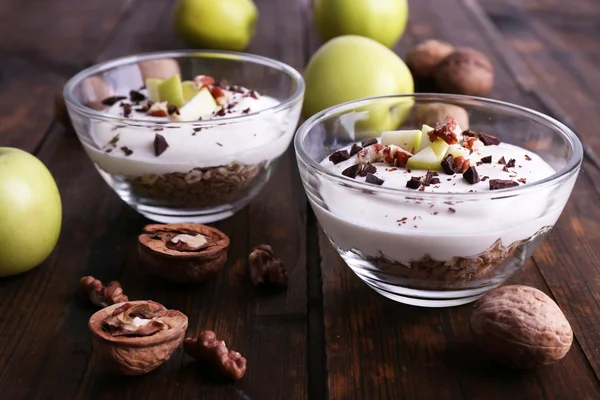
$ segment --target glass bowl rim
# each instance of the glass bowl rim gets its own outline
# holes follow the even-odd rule
[[[570,176],[579,169],[583,159],[583,147],[577,135],[568,127],[559,121],[538,111],[511,103],[493,99],[473,96],[435,93],[416,93],[410,94],[390,95],[371,97],[346,102],[330,107],[315,114],[305,121],[298,129],[294,138],[294,145],[297,157],[303,162],[332,181],[340,183],[347,187],[370,191],[375,193],[418,196],[423,199],[459,198],[461,201],[480,200],[485,197],[502,198],[528,193],[539,188],[545,188],[559,183]],[[302,138],[318,124],[335,115],[368,105],[375,101],[388,99],[406,99],[455,102],[459,107],[470,101],[479,103],[490,108],[500,108],[519,113],[521,117],[526,116],[535,117],[543,122],[556,128],[568,140],[574,152],[565,166],[551,175],[538,181],[520,186],[483,192],[421,192],[406,188],[388,188],[360,182],[348,177],[334,173],[314,160],[306,152],[302,143]]]
[[[275,105],[259,111],[242,115],[205,120],[191,121],[171,121],[165,122],[159,121],[160,126],[204,126],[220,124],[243,122],[271,113],[275,114],[288,108],[302,98],[305,90],[305,85],[302,75],[296,69],[285,63],[268,57],[247,53],[230,51],[214,50],[177,50],[148,52],[113,58],[93,65],[80,71],[69,79],[63,88],[63,96],[67,105],[87,117],[93,117],[125,125],[152,126],[157,125],[157,121],[152,121],[141,119],[119,117],[102,111],[95,110],[85,105],[76,99],[73,94],[74,88],[86,78],[105,71],[143,61],[167,58],[184,58],[189,57],[227,59],[256,64],[278,70],[290,77],[297,86],[295,91],[286,99]]]

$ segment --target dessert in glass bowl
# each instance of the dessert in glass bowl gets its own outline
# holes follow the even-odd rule
[[[337,106],[314,116],[299,129],[295,139],[296,152],[301,175],[309,201],[325,233],[350,268],[366,283],[381,294],[399,302],[424,306],[452,306],[472,301],[508,279],[536,249],[560,216],[574,185],[582,159],[582,147],[574,133],[557,121],[531,110],[497,101],[464,96],[424,94],[366,99]],[[434,102],[448,103],[466,109],[471,129],[464,129],[451,114],[431,125],[416,126],[412,117],[418,108]],[[378,132],[371,129],[370,117],[380,118],[382,107],[396,113],[400,109],[408,115],[407,122],[396,131]]]
[[[148,218],[162,222],[211,222],[228,217],[248,203],[265,185],[279,158],[287,150],[298,121],[303,98],[304,84],[299,73],[285,64],[259,56],[215,51],[182,51],[170,53],[153,53],[128,57],[105,62],[80,72],[66,84],[64,94],[71,119],[84,148],[101,175],[123,200]]]

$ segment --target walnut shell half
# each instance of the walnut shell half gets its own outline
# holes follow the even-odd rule
[[[94,352],[102,364],[108,369],[116,373],[127,375],[142,375],[155,369],[167,361],[183,340],[188,324],[188,319],[186,315],[176,310],[168,310],[160,304],[152,301],[132,301],[112,305],[93,314],[89,321],[89,327],[92,333]]]
[[[214,228],[205,225],[189,223],[182,223],[178,224],[154,224],[145,226],[143,233],[138,236],[138,252],[141,261],[149,273],[165,278],[177,283],[197,283],[205,280],[215,275],[220,271],[227,260],[227,253],[230,242],[228,237],[222,232]]]
[[[532,287],[515,285],[498,288],[489,292],[476,302],[470,320],[470,326],[475,340],[484,350],[501,363],[520,369],[532,368],[549,364],[562,359],[570,349],[573,339],[573,334],[570,324],[556,303],[544,293]]]

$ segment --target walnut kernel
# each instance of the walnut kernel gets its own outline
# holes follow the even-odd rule
[[[209,363],[221,374],[233,380],[240,380],[245,374],[247,361],[240,353],[228,349],[224,341],[217,340],[215,332],[209,331],[204,331],[196,338],[186,338],[184,342],[184,351],[192,357],[198,360],[203,360]]]

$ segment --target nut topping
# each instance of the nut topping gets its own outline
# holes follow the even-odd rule
[[[254,285],[258,285],[264,283],[270,283],[276,286],[287,286],[289,279],[285,269],[281,260],[275,257],[275,255],[272,249],[269,245],[263,244],[256,247],[249,256],[249,265],[250,277]]]
[[[431,142],[433,142],[437,139],[440,138],[450,145],[458,143],[458,135],[461,131],[455,118],[450,115],[447,115],[443,124],[437,125],[434,129],[427,133]]]
[[[167,311],[162,305],[152,302],[147,302],[138,304],[126,303],[114,310],[111,315],[102,322],[102,330],[113,336],[127,336],[131,337],[138,336],[150,336],[160,331],[168,329],[168,325],[160,320],[159,318],[166,315]]]
[[[215,332],[209,331],[204,331],[196,338],[186,338],[184,342],[184,351],[192,357],[198,360],[203,360],[209,363],[221,374],[233,380],[240,380],[245,374],[247,361],[240,353],[228,349],[224,341],[217,340]]]
[[[229,246],[229,238],[222,232],[214,228],[199,224],[184,223],[180,224],[154,224],[145,226],[143,233],[138,236],[138,251],[140,259],[149,272],[178,283],[195,283],[203,281],[215,275],[221,270],[227,259],[227,253]]]
[[[128,301],[128,297],[123,294],[123,290],[119,282],[115,281],[110,282],[107,286],[103,286],[102,282],[96,279],[92,276],[85,276],[80,279],[78,284],[80,292],[86,296],[88,296],[93,304],[101,307],[105,307],[114,304]]]

